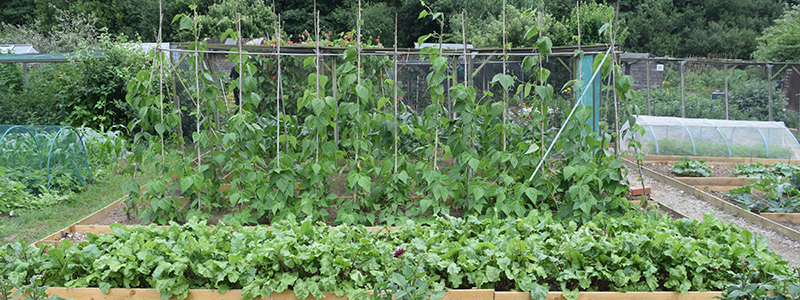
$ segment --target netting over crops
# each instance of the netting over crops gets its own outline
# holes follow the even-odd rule
[[[0,167],[3,173],[30,173],[32,178],[37,174],[46,174],[48,188],[56,181],[64,182],[69,181],[84,184],[92,180],[92,173],[88,164],[86,148],[79,133],[73,127],[57,126],[35,126],[13,125],[0,125]]]
[[[636,122],[645,128],[644,134],[637,134],[634,138],[642,143],[642,151],[647,155],[711,156],[716,157],[744,157],[790,159],[800,159],[800,144],[782,122],[744,121],[700,119],[670,117],[638,116]],[[626,149],[632,136],[628,135],[621,140],[621,149]],[[628,128],[627,124],[622,128]]]

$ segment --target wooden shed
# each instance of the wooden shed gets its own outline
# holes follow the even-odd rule
[[[642,61],[638,59],[647,58],[655,58],[655,55],[648,53],[624,53],[620,55],[620,60],[622,63],[623,74],[632,76],[634,79],[634,83],[631,88],[634,90],[645,90],[647,87],[647,69],[649,64],[650,72],[650,84],[651,88],[660,87],[663,79],[663,64],[653,61]]]

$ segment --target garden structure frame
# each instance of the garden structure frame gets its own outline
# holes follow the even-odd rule
[[[789,62],[759,61],[735,59],[713,58],[680,58],[658,57],[630,57],[621,59],[625,62],[645,62],[647,66],[646,86],[647,94],[647,114],[652,116],[652,104],[651,88],[653,85],[650,77],[652,63],[662,64],[667,63],[677,63],[681,66],[679,70],[681,80],[680,84],[681,106],[681,117],[686,118],[686,87],[685,76],[687,63],[711,65],[723,68],[725,73],[724,86],[725,119],[730,120],[729,107],[729,91],[728,80],[730,75],[730,71],[738,66],[746,66],[762,67],[766,75],[766,84],[768,92],[768,121],[774,121],[773,100],[773,85],[777,76],[784,70],[791,69],[800,74],[800,62]]]

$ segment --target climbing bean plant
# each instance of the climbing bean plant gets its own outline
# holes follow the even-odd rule
[[[242,77],[223,87],[215,83],[213,75],[200,64],[194,65],[197,79],[194,87],[186,86],[198,110],[190,112],[167,111],[163,118],[159,113],[163,104],[149,72],[143,71],[129,85],[128,102],[141,116],[133,125],[142,128],[136,138],[142,145],[134,156],[141,161],[155,159],[162,176],[141,187],[133,182],[124,184],[131,210],[145,221],[166,224],[171,221],[185,222],[190,216],[216,217],[245,224],[270,223],[287,218],[306,217],[332,224],[401,224],[408,219],[426,221],[442,215],[461,216],[523,217],[534,209],[550,211],[566,221],[587,222],[600,212],[618,216],[629,210],[625,196],[629,189],[622,174],[624,165],[608,148],[612,134],[596,135],[588,123],[593,110],[578,105],[547,158],[544,150],[556,137],[557,127],[552,126],[546,103],[553,103],[555,89],[548,81],[550,71],[538,63],[552,53],[552,43],[547,36],[536,39],[538,54],[523,59],[524,70],[536,75],[525,81],[500,73],[492,81],[516,102],[537,103],[537,109],[517,119],[505,119],[506,101],[478,101],[476,88],[461,83],[447,88],[443,83],[451,79],[447,54],[434,47],[422,49],[422,57],[431,67],[426,79],[431,104],[419,113],[396,99],[391,92],[400,83],[390,76],[391,58],[359,54],[360,47],[349,48],[337,57],[293,59],[277,64],[278,56],[252,55],[233,49],[228,57]],[[192,151],[178,152],[163,148],[167,153],[160,157],[162,135],[168,144],[182,142],[176,126],[187,116],[197,119],[197,130],[191,134]],[[224,93],[241,90],[241,112],[225,110]],[[175,20],[186,30],[194,30],[194,17],[178,16]],[[622,97],[631,93],[626,79],[615,88]],[[585,79],[569,81],[562,89],[581,86]],[[608,64],[594,66],[604,70],[599,78],[609,75]],[[189,49],[205,50],[204,42],[198,42]],[[443,16],[432,13],[421,16],[441,20]],[[273,93],[261,93],[265,86],[273,87]],[[218,123],[210,120],[218,115],[226,120]],[[543,159],[541,170],[528,180]]]

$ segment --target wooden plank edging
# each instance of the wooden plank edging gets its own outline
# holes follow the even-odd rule
[[[700,190],[707,192],[710,190],[715,191],[719,191],[726,192],[742,187],[740,186],[725,186],[705,185],[694,185],[694,187]]]
[[[160,293],[153,289],[134,289],[114,288],[110,289],[108,294],[103,294],[99,288],[74,288],[52,287],[47,289],[47,294],[73,299],[112,300],[160,300]],[[616,299],[627,300],[640,299],[663,300],[711,300],[722,293],[714,290],[713,292],[688,292],[684,294],[677,292],[580,292],[578,300],[607,300]],[[449,290],[443,300],[532,300],[529,292],[502,292],[489,289],[466,289],[464,290]],[[241,299],[241,290],[230,290],[224,293],[208,289],[192,289],[185,300],[196,300],[205,299],[228,300]],[[274,300],[299,300],[292,291],[285,291],[281,293],[273,293],[269,299]],[[551,292],[546,296],[546,300],[566,300],[561,292]],[[347,297],[339,297],[333,294],[325,292],[325,300],[347,300]],[[315,299],[310,296],[304,300]],[[174,296],[170,300],[177,300]]]
[[[643,299],[654,300],[714,300],[716,296],[720,296],[722,292],[689,292],[682,294],[679,292],[580,292],[578,300],[614,300],[618,299],[625,300]],[[524,292],[498,292],[495,292],[494,300],[531,300],[530,293]],[[550,292],[545,299],[549,300],[567,300],[560,292]]]
[[[643,166],[641,171],[646,175],[670,185],[709,203],[725,212],[730,213],[769,229],[780,233],[796,241],[800,241],[800,233],[794,230],[734,205],[698,189],[661,174]],[[636,163],[624,158],[620,159],[631,168],[637,168]]]
[[[71,299],[112,300],[161,300],[160,293],[153,289],[136,289],[114,288],[110,289],[108,294],[103,294],[99,288],[76,288],[50,287],[45,292],[50,295],[57,295],[64,298]],[[204,300],[208,299],[223,300],[235,300],[242,299],[242,290],[230,290],[224,293],[209,289],[192,289],[188,294],[186,300]],[[495,291],[490,289],[469,289],[467,290],[449,290],[443,299],[448,300],[495,300]],[[291,290],[278,293],[274,293],[267,299],[274,300],[299,300]],[[347,296],[339,297],[329,292],[323,292],[325,296],[324,300],[347,300]],[[311,300],[315,299],[312,295],[304,300]],[[170,300],[177,300],[177,297],[173,296]]]
[[[98,222],[104,219],[110,212],[119,207],[122,202],[127,196],[127,194],[119,199],[113,202],[99,210],[91,214],[68,226],[63,229],[56,232],[33,243],[34,246],[44,243],[55,243],[55,240],[61,237],[67,233],[71,233],[75,232],[75,226],[79,224],[93,224]]]
[[[760,213],[759,215],[765,218],[769,219],[773,221],[787,222],[796,224],[800,224],[800,213]]]
[[[756,180],[759,178],[743,177],[675,177],[674,179],[688,185],[699,186],[707,185],[712,186],[742,186],[750,184],[752,180]]]

